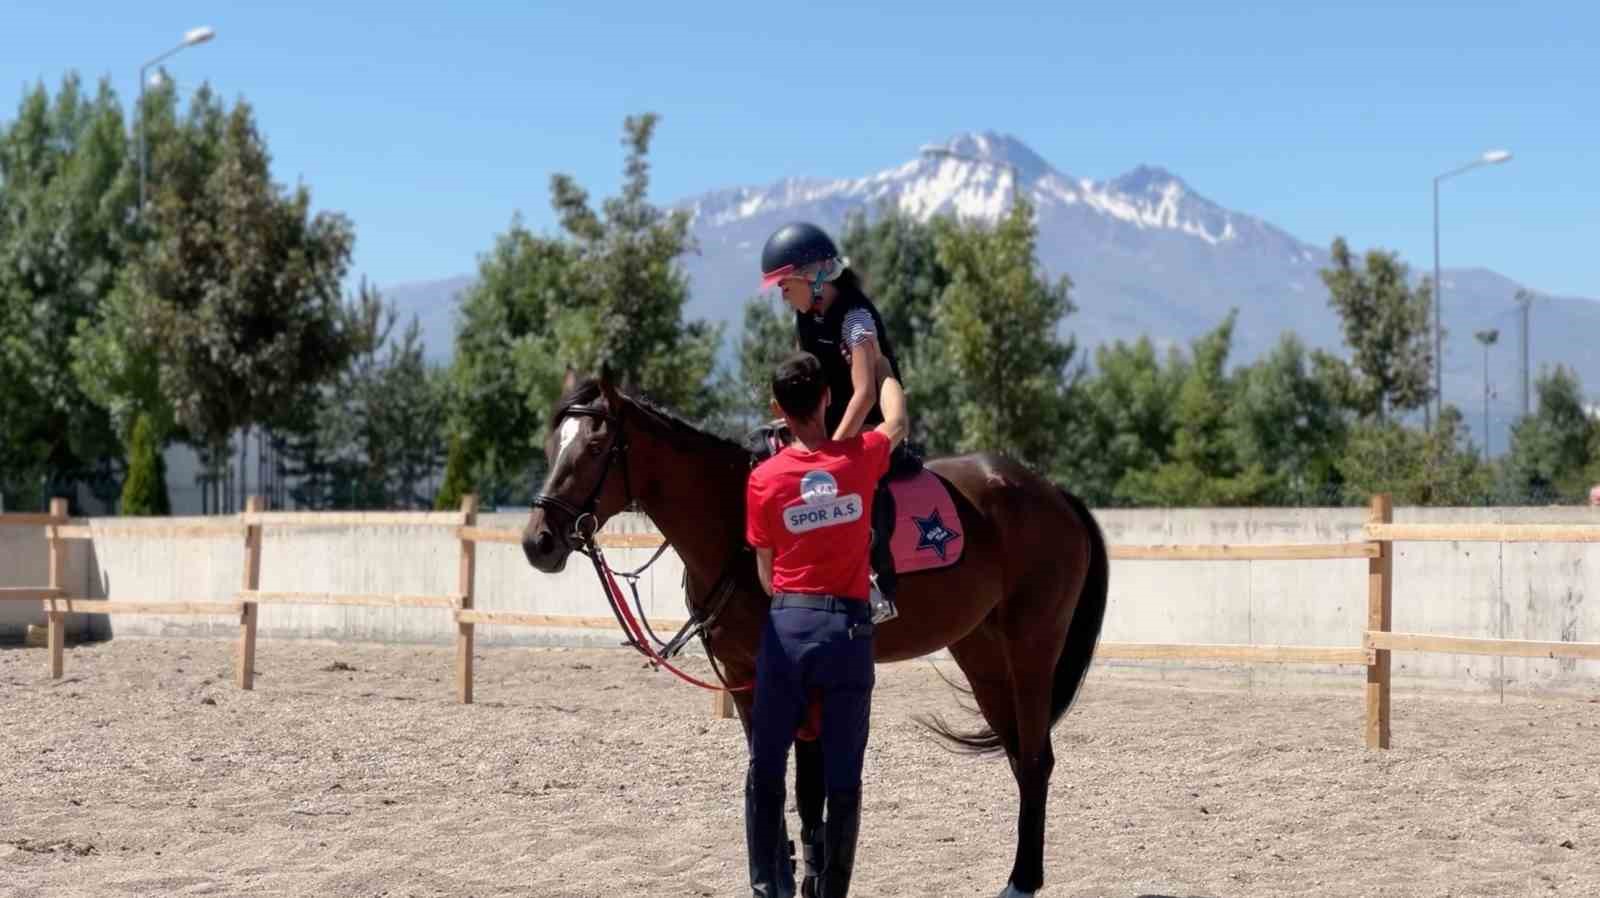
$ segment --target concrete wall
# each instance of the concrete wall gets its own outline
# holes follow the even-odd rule
[[[1113,561],[1110,603],[1103,638],[1109,641],[1357,646],[1366,622],[1366,561],[1327,561]],[[1396,545],[1394,619],[1395,631],[1543,640],[1600,641],[1600,544],[1403,543]],[[456,589],[458,545],[447,528],[374,526],[266,529],[260,587],[265,590],[400,593],[452,593]],[[142,540],[108,535],[69,544],[68,583],[88,596],[140,600],[214,600],[230,597],[240,586],[242,553],[239,539]],[[1111,544],[1324,543],[1360,540],[1364,509],[1108,510],[1098,514]],[[546,576],[530,570],[516,545],[479,545],[475,603],[480,609],[601,617],[609,615],[586,559],[577,556],[562,575]],[[262,605],[261,637],[444,643],[453,636],[447,611]],[[1587,690],[1600,685],[1600,663],[1404,653],[1395,655],[1396,675],[1475,689]],[[1513,509],[1396,509],[1399,523],[1600,523],[1600,508]],[[43,528],[0,528],[0,585],[43,585],[47,576]],[[1361,676],[1361,668],[1157,663],[1117,664],[1156,677],[1173,668],[1224,669],[1224,675],[1263,684]],[[236,621],[220,618],[95,616],[95,625],[113,635],[235,635]],[[682,567],[669,550],[640,583],[645,609],[653,619],[683,618]],[[482,644],[617,644],[619,633],[481,626]],[[0,608],[0,634],[43,619],[39,612]],[[623,570],[645,562],[652,550],[607,550],[613,566]],[[647,519],[628,515],[609,524],[609,532],[653,532]],[[482,515],[484,527],[520,527],[523,515]]]

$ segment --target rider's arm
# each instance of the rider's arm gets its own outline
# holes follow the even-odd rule
[[[848,439],[860,432],[861,427],[877,400],[877,373],[881,356],[876,337],[868,337],[850,347],[852,395],[833,437],[836,441]]]
[[[889,439],[891,451],[906,439],[908,432],[908,422],[904,392],[899,381],[892,376],[886,376],[882,379],[879,403],[885,421],[874,429]]]
[[[756,547],[755,551],[759,577],[763,590],[770,596],[773,592],[772,578],[773,574],[773,552],[772,548]]]

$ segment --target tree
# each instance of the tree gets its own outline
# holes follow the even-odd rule
[[[1492,492],[1492,471],[1481,459],[1468,441],[1461,411],[1454,406],[1445,406],[1433,431],[1428,434],[1390,421],[1366,421],[1354,427],[1338,469],[1344,482],[1345,498],[1348,504],[1365,504],[1374,493],[1391,493],[1396,504],[1425,505],[1478,505],[1490,500]]]
[[[1172,349],[1164,366],[1148,336],[1131,344],[1118,341],[1097,348],[1093,373],[1085,377],[1069,398],[1075,416],[1076,426],[1063,429],[1056,469],[1058,478],[1087,501],[1100,506],[1126,504],[1129,499],[1117,493],[1117,485],[1133,471],[1154,470],[1169,458],[1176,431],[1178,395],[1187,376],[1187,362],[1180,350]]]
[[[165,474],[165,464],[161,452],[161,442],[149,417],[142,414],[133,426],[131,440],[128,450],[129,464],[128,475],[124,483],[120,503],[120,514],[127,516],[165,516],[171,513],[170,503]]]
[[[935,225],[921,221],[893,205],[885,204],[871,222],[863,212],[850,215],[841,238],[841,250],[861,277],[865,289],[879,309],[889,336],[904,366],[916,355],[919,342],[934,331],[937,302],[951,282],[950,272],[940,263]]]
[[[1539,404],[1535,412],[1513,425],[1510,448],[1505,463],[1507,485],[1511,501],[1552,502],[1586,502],[1588,490],[1596,481],[1591,467],[1596,441],[1600,439],[1600,427],[1585,409],[1581,384],[1576,374],[1564,366],[1557,366],[1554,370],[1541,372],[1535,384]]]
[[[95,316],[134,242],[131,212],[134,198],[122,112],[115,94],[104,79],[93,97],[86,96],[77,75],[68,74],[53,99],[42,84],[23,94],[16,119],[0,129],[0,410],[0,488],[49,481],[44,490],[25,490],[33,496],[73,494],[75,484],[85,482],[106,503],[115,499],[131,419],[115,428],[104,407],[86,396],[65,356],[68,344],[82,322]]]
[[[778,362],[794,351],[796,344],[792,317],[781,303],[762,297],[754,297],[746,301],[743,317],[743,328],[738,350],[738,373],[731,409],[734,426],[746,430],[770,418],[771,379]]]
[[[559,388],[559,377],[545,383],[547,339],[556,315],[569,301],[567,286],[577,257],[573,247],[563,241],[538,237],[527,230],[518,215],[488,253],[479,258],[477,281],[461,298],[457,319],[454,354],[448,376],[450,396],[448,430],[459,446],[460,475],[469,481],[463,492],[477,492],[487,505],[530,498],[535,486],[529,472],[541,461],[546,414]]]
[[[1319,367],[1320,353],[1308,354],[1298,337],[1286,332],[1270,354],[1238,373],[1228,411],[1230,429],[1235,436],[1239,463],[1278,474],[1278,488],[1271,501],[1297,505],[1338,503],[1340,497],[1337,466],[1349,428],[1334,387],[1325,376],[1325,366]]]
[[[719,397],[708,387],[721,337],[720,327],[701,320],[684,323],[682,313],[688,294],[688,281],[677,259],[693,247],[687,211],[666,212],[648,202],[649,175],[648,152],[659,117],[647,114],[625,118],[623,145],[628,148],[621,194],[603,202],[601,214],[592,209],[586,192],[567,174],[554,175],[551,184],[552,202],[577,257],[567,283],[567,297],[551,333],[560,339],[546,344],[536,356],[522,355],[522,362],[539,370],[528,372],[527,385],[547,388],[569,366],[581,371],[595,371],[604,363],[621,375],[623,387],[645,394],[692,417],[707,418],[717,411]],[[529,399],[546,409],[555,396],[547,392]]]
[[[1193,357],[1178,393],[1175,414],[1176,429],[1171,458],[1152,470],[1131,470],[1116,487],[1119,494],[1140,504],[1172,506],[1235,506],[1259,503],[1277,487],[1277,481],[1259,462],[1243,463],[1237,453],[1238,442],[1230,428],[1229,416],[1234,390],[1225,370],[1237,314],[1234,310],[1217,329],[1193,342]]]
[[[127,271],[121,288],[130,291],[142,351],[156,355],[161,392],[171,399],[175,418],[214,467],[225,463],[232,434],[287,415],[308,390],[333,378],[362,346],[340,292],[354,241],[349,221],[337,213],[310,213],[310,192],[303,184],[290,194],[270,179],[270,158],[249,106],[241,100],[229,111],[203,86],[175,137],[156,148],[151,161],[153,190],[145,218],[151,233],[149,247]]]
[[[1364,270],[1358,270],[1343,238],[1335,238],[1332,247],[1332,267],[1321,271],[1321,277],[1330,292],[1330,303],[1341,315],[1345,340],[1353,355],[1350,365],[1337,367],[1342,398],[1362,417],[1386,420],[1391,413],[1420,409],[1432,396],[1431,377],[1434,363],[1428,325],[1433,286],[1426,282],[1415,289],[1408,284],[1407,270],[1395,254],[1375,250],[1367,252]]]
[[[436,510],[455,510],[459,508],[463,497],[473,492],[468,477],[467,462],[463,438],[456,436],[450,439],[443,482],[435,500],[434,506]]]
[[[1064,276],[1052,282],[1041,273],[1035,253],[1037,232],[1031,205],[1021,200],[996,226],[941,221],[937,235],[938,260],[952,276],[936,311],[936,334],[957,376],[952,393],[961,429],[958,449],[1005,452],[1029,464],[1042,465],[1053,461],[1065,410],[1063,398],[1070,381],[1067,370],[1076,350],[1073,339],[1062,341],[1056,334],[1061,321],[1074,310],[1069,297],[1071,282]]]

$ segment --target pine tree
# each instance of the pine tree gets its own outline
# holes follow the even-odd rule
[[[958,449],[1000,451],[1032,465],[1045,465],[1054,460],[1066,410],[1064,399],[1072,378],[1067,369],[1076,351],[1075,341],[1056,336],[1061,321],[1073,311],[1069,279],[1048,280],[1041,271],[1035,253],[1037,230],[1031,205],[1023,199],[994,228],[977,223],[940,222],[937,239],[939,262],[951,275],[937,309],[935,339],[949,359],[954,379],[952,393],[960,427]]]
[[[120,501],[120,514],[126,516],[169,516],[171,511],[160,442],[150,418],[142,414],[133,426],[130,444],[128,448],[129,466]]]

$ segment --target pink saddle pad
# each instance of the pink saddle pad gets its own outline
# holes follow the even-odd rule
[[[964,545],[963,528],[956,508],[943,481],[930,471],[922,470],[913,477],[891,482],[890,487],[895,500],[896,518],[891,543],[896,572],[902,574],[940,568],[954,564],[960,559]]]

